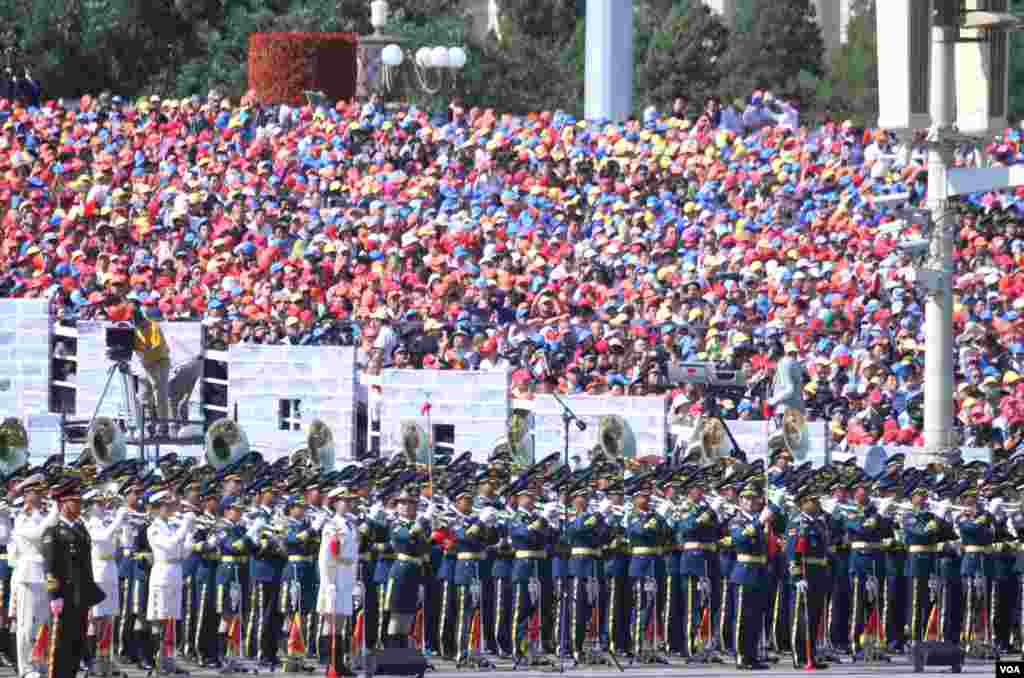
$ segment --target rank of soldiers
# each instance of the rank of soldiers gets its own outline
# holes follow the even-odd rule
[[[768,467],[731,458],[711,468],[691,460],[653,466],[598,455],[587,469],[572,471],[553,456],[521,469],[500,452],[483,465],[466,454],[423,467],[403,458],[352,464],[328,473],[311,473],[303,463],[267,463],[255,452],[218,471],[168,454],[154,471],[126,460],[99,468],[90,463],[23,468],[5,480],[0,531],[7,555],[0,562],[0,658],[24,676],[34,672],[71,677],[83,663],[93,675],[110,676],[123,664],[174,674],[182,661],[204,667],[244,670],[246,662],[296,673],[327,664],[336,674],[350,675],[366,651],[410,646],[468,667],[490,668],[500,659],[522,666],[550,663],[667,663],[673,656],[700,663],[734,662],[738,669],[757,670],[782,660],[802,669],[824,669],[834,661],[882,661],[928,639],[960,644],[977,657],[995,657],[1020,648],[1024,515],[1016,499],[1024,463],[906,469],[897,455],[876,478],[851,463],[794,466],[785,451],[774,454]]]

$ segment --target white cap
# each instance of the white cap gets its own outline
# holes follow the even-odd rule
[[[46,485],[46,476],[41,473],[34,473],[16,486],[16,492],[20,493],[24,491],[28,488],[37,485]]]
[[[155,493],[150,497],[149,502],[152,504],[161,504],[174,498],[171,492],[167,490],[162,490]]]

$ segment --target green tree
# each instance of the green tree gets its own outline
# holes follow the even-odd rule
[[[645,98],[644,105],[651,103],[663,109],[670,105],[674,98],[682,95],[693,101],[701,101],[707,96],[718,92],[721,80],[721,60],[729,45],[729,29],[702,3],[695,3],[671,12],[664,27],[655,33],[649,43],[645,54],[637,54],[637,83]]]
[[[769,89],[780,95],[804,99],[814,94],[806,91],[806,77],[801,78],[801,73],[819,78],[824,74],[823,59],[824,48],[820,30],[816,22],[814,9],[809,0],[771,0],[753,5],[752,22],[749,30],[735,33],[728,50],[722,60],[724,75],[721,90],[725,97],[743,95],[755,89]]]
[[[860,125],[873,125],[876,121],[879,103],[876,22],[876,0],[853,0],[847,32],[847,41],[831,55],[827,76],[818,82],[818,107],[852,119]]]

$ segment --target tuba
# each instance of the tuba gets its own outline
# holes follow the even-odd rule
[[[514,462],[526,466],[532,465],[535,461],[535,442],[533,434],[534,414],[528,410],[522,409],[516,409],[508,419],[506,440]]]
[[[99,467],[105,468],[125,459],[127,451],[124,435],[119,425],[112,418],[100,416],[96,418],[91,424],[87,432],[85,449]]]
[[[768,437],[768,450],[785,449],[791,453],[795,462],[802,462],[806,459],[809,449],[809,433],[807,423],[803,414],[796,409],[787,406],[783,414],[781,426]]]
[[[427,464],[430,455],[429,446],[429,439],[427,434],[419,424],[412,420],[404,420],[400,427],[402,453],[407,462]]]
[[[207,462],[215,469],[219,470],[239,460],[249,453],[249,441],[243,429],[233,419],[223,418],[213,423],[207,432],[205,451]]]
[[[598,431],[598,437],[599,445],[605,455],[615,460],[632,459],[636,457],[636,438],[628,422],[622,417],[618,415],[604,415],[599,418]]]
[[[28,462],[28,434],[21,420],[13,417],[8,417],[0,425],[0,469],[5,475],[9,475]]]
[[[307,436],[307,446],[311,463],[322,471],[330,472],[334,469],[336,457],[333,432],[331,428],[318,417],[311,422]]]
[[[701,466],[712,466],[721,462],[723,457],[732,455],[733,445],[723,424],[718,418],[701,415],[697,420],[692,439],[686,451],[687,456],[695,452],[699,454]]]

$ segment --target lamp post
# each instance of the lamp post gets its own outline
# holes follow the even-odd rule
[[[454,88],[457,82],[458,72],[466,65],[467,55],[463,47],[421,46],[414,52],[408,52],[403,48],[401,39],[381,32],[389,18],[389,8],[386,0],[374,0],[370,3],[371,11],[371,23],[375,30],[374,34],[360,38],[360,86],[358,90],[362,96],[367,96],[377,88],[392,95],[400,86],[401,67],[407,62],[411,64],[414,76],[414,83],[424,92],[430,95],[438,94],[447,87]]]

